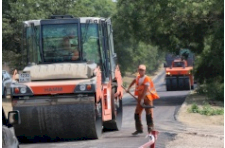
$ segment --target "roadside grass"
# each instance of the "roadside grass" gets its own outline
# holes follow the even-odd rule
[[[193,90],[186,98],[184,103],[180,109],[178,115],[177,119],[181,122],[189,126],[198,126],[203,128],[210,125],[223,126],[224,126],[224,102],[222,101],[208,99],[210,98],[206,95],[200,94],[195,91],[197,90]]]
[[[203,106],[198,105],[195,103],[192,104],[191,107],[190,107],[187,109],[189,113],[198,113],[202,115],[210,116],[217,115],[224,115],[224,109],[222,108],[215,108],[211,106],[208,102],[205,102]]]

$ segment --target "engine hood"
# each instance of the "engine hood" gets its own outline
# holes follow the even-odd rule
[[[24,68],[23,72],[29,73],[31,78],[31,82],[33,80],[47,80],[66,79],[81,79],[92,78],[90,77],[94,76],[94,70],[96,69],[97,65],[98,64],[92,63],[93,64],[81,63],[55,63],[57,64],[53,64],[35,65],[29,66]]]

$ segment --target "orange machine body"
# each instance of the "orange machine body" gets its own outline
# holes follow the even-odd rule
[[[176,89],[180,89],[180,87],[178,83],[184,83],[180,81],[184,80],[181,78],[187,78],[189,82],[186,82],[189,86],[186,87],[186,89],[188,88],[192,88],[194,84],[194,77],[192,73],[193,69],[193,66],[188,66],[187,61],[185,60],[177,59],[173,61],[170,67],[165,67],[166,76],[166,80],[167,84],[169,83],[170,84],[166,86],[169,87],[170,87],[169,85],[177,85]],[[170,88],[169,90],[171,90]],[[178,80],[175,80],[176,79]],[[175,84],[176,83],[178,84]],[[167,89],[168,91],[168,88]]]

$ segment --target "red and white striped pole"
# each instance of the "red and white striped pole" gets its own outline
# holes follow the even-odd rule
[[[149,139],[150,138],[148,142],[138,148],[155,148],[155,143],[157,139],[157,137],[159,133],[158,131],[152,131],[152,133],[153,134],[149,135]]]

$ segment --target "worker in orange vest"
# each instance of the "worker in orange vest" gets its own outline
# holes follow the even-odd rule
[[[146,70],[146,66],[144,65],[139,65],[138,70],[139,75],[132,81],[127,90],[128,93],[130,89],[136,83],[135,96],[138,96],[138,99],[136,107],[134,116],[135,122],[136,131],[133,133],[132,134],[132,135],[136,135],[142,133],[143,133],[143,127],[141,121],[141,116],[143,109],[144,108],[140,105],[143,103],[146,105],[151,106],[153,106],[153,100],[159,98],[158,94],[156,92],[153,82],[149,76],[145,75]],[[154,127],[153,120],[153,109],[151,108],[145,108],[146,114],[146,118],[147,124],[148,132],[150,135]]]

